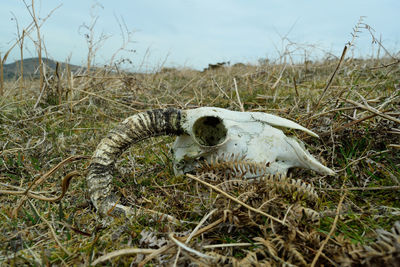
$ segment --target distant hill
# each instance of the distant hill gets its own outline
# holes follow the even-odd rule
[[[23,60],[23,66],[24,76],[29,77],[39,77],[39,71],[38,69],[39,65],[39,60],[36,56],[36,58],[28,58]],[[4,79],[10,79],[18,77],[20,73],[21,60],[16,61],[16,62],[8,64],[4,64],[3,68],[4,74]],[[57,62],[51,59],[45,58],[41,58],[46,67],[48,73],[52,73],[55,71]],[[59,62],[60,66],[60,70],[61,72],[65,69],[68,64],[70,71],[75,72],[82,69],[82,67],[76,65],[70,64],[63,62]]]

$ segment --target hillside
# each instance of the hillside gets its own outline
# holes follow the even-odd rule
[[[39,63],[39,58],[35,57],[36,58],[28,58],[23,60],[23,66],[24,76],[37,77],[39,76],[39,69],[38,71]],[[12,63],[4,64],[4,79],[11,79],[16,77],[20,75],[21,59]],[[48,72],[54,72],[56,68],[57,61],[47,58],[42,59],[46,67]],[[65,69],[68,66],[71,72],[76,72],[83,68],[77,65],[69,64],[64,62],[60,62],[61,71]]]

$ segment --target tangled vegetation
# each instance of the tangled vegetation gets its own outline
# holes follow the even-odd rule
[[[114,68],[87,68],[73,74],[67,70],[41,73],[39,78],[2,81],[0,106],[0,266],[29,265],[54,265],[157,266],[161,265],[192,266],[334,266],[389,265],[400,261],[400,152],[400,61],[397,55],[365,59],[346,57],[347,45],[341,58],[330,58],[314,62],[292,63],[288,54],[275,62],[264,61],[257,65],[236,64],[232,66],[223,65],[202,71],[187,69],[164,68],[155,73],[127,73]],[[287,176],[260,175],[264,167],[234,156],[202,164],[193,174],[174,176],[170,152],[172,137],[151,138],[127,150],[118,160],[114,183],[125,204],[135,208],[137,212],[134,216],[99,219],[89,199],[85,178],[91,155],[98,143],[115,124],[137,112],[170,106],[185,109],[206,106],[214,106],[235,110],[267,112],[293,120],[319,134],[319,140],[294,131],[288,133],[305,142],[309,151],[337,173],[335,177],[321,176],[310,170],[292,169]],[[257,174],[257,179],[243,179],[247,173]]]
[[[351,265],[383,262],[398,259],[399,209],[400,169],[399,142],[400,68],[389,59],[359,60],[345,59],[329,87],[323,91],[339,60],[300,64],[269,64],[225,67],[204,72],[184,69],[163,71],[152,74],[119,73],[105,69],[74,76],[48,74],[39,103],[35,108],[39,95],[36,80],[26,81],[21,95],[18,81],[7,81],[5,93],[1,100],[0,166],[1,206],[0,260],[2,265],[85,264],[127,265],[133,262],[139,265],[179,264],[212,265],[308,265],[312,263],[328,265]],[[89,200],[85,182],[85,176],[90,157],[100,139],[118,122],[136,112],[169,106],[191,108],[202,106],[217,106],[234,110],[258,111],[271,113],[297,121],[320,135],[319,140],[294,132],[315,156],[337,172],[336,177],[322,177],[309,170],[292,169],[289,177],[268,177],[254,181],[243,181],[243,172],[254,172],[258,167],[237,158],[204,166],[191,176],[174,176],[170,155],[171,137],[152,138],[133,147],[120,157],[114,183],[129,205],[137,209],[137,215],[129,218],[114,218],[106,224],[99,220]],[[57,197],[66,187],[70,187],[58,202],[48,202],[41,198]]]

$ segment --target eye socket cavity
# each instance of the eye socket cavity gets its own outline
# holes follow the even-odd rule
[[[222,119],[216,116],[205,116],[198,119],[194,122],[192,130],[193,130],[193,137],[196,143],[201,146],[206,147],[211,147],[220,146],[226,142],[228,138],[227,137],[227,130],[224,124]]]

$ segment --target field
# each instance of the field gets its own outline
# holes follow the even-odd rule
[[[309,265],[342,266],[394,263],[400,261],[400,204],[400,67],[398,59],[389,57],[364,59],[345,57],[303,63],[263,62],[257,65],[238,64],[205,71],[165,68],[150,74],[126,73],[110,68],[87,70],[73,76],[66,72],[49,72],[43,81],[44,90],[39,92],[40,79],[6,80],[0,102],[0,266],[100,265],[113,266],[128,265],[151,266],[165,265],[232,266],[305,266]],[[315,157],[336,172],[336,176],[321,176],[312,171],[295,168],[290,171],[290,178],[269,177],[258,183],[245,182],[229,183],[234,175],[222,178],[215,165],[206,175],[174,176],[170,150],[174,137],[151,138],[134,145],[119,157],[113,186],[126,204],[137,209],[136,216],[99,219],[89,199],[85,178],[92,154],[100,140],[123,119],[145,110],[170,107],[189,109],[202,106],[213,106],[236,110],[266,112],[293,120],[317,133],[321,138],[314,138],[297,131],[286,132],[301,140]],[[60,193],[66,193],[57,201],[53,201]],[[303,182],[294,184],[291,179],[299,179]]]

